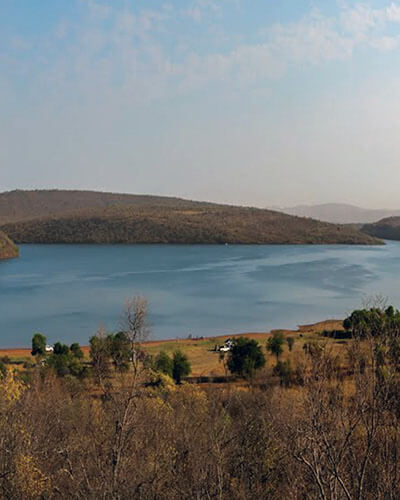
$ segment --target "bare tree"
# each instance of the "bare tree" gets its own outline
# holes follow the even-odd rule
[[[361,303],[363,308],[368,309],[374,308],[378,309],[383,310],[387,307],[388,303],[388,297],[382,294],[378,293],[371,295],[364,295],[363,294]]]
[[[123,331],[128,337],[131,343],[131,360],[135,371],[137,374],[138,365],[141,360],[142,348],[142,343],[147,340],[150,334],[150,327],[148,321],[148,302],[145,297],[138,295],[134,295],[134,296],[126,299],[122,319],[120,325]]]

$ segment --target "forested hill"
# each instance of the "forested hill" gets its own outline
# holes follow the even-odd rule
[[[73,191],[16,191],[9,193],[0,194],[0,214],[3,230],[18,243],[170,243],[187,244],[194,243],[211,244],[232,243],[255,244],[376,244],[380,241],[353,228],[292,216],[269,210],[196,202],[174,198]]]
[[[0,260],[4,259],[13,258],[18,256],[18,249],[16,245],[2,232],[0,230]]]
[[[393,240],[400,240],[400,217],[390,217],[381,220],[373,224],[366,224],[362,227],[362,231],[369,235],[380,238],[384,239]]]
[[[17,190],[0,193],[0,224],[25,220],[29,220],[36,217],[51,217],[72,212],[76,214],[85,213],[91,209],[104,210],[112,207],[157,208],[161,210],[169,208],[180,209],[189,209],[195,207],[205,208],[219,205],[203,202],[190,201],[179,198],[145,195],[121,194],[91,191],[47,190],[34,190],[30,191]]]

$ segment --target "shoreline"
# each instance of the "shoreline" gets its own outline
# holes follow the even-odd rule
[[[228,333],[210,337],[204,336],[195,337],[191,339],[187,338],[156,339],[152,340],[148,340],[142,343],[143,347],[151,348],[171,344],[193,345],[196,342],[208,342],[215,341],[216,343],[224,339],[232,337],[240,337],[242,336],[262,341],[267,338],[275,332],[281,332],[286,335],[294,335],[299,336],[308,333],[314,333],[326,329],[342,329],[342,320],[338,319],[329,319],[318,322],[304,325],[299,325],[297,329],[273,329],[267,332],[247,332],[231,334]],[[0,357],[4,356],[21,357],[32,357],[31,352],[31,348],[27,347],[9,347],[7,348],[0,348]],[[89,345],[83,345],[81,348],[87,357],[89,354]]]

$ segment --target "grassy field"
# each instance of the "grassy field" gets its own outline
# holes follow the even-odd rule
[[[216,346],[222,345],[229,335],[196,339],[176,339],[145,342],[143,346],[146,352],[152,355],[157,355],[161,350],[170,354],[179,349],[187,355],[192,365],[192,376],[196,377],[225,375],[224,366],[220,359],[219,352],[214,350]],[[231,337],[243,336],[257,340],[264,349],[267,339],[276,331],[282,332],[285,337],[293,337],[295,341],[291,357],[302,354],[304,343],[314,339],[329,343],[333,351],[341,352],[345,341],[326,338],[320,335],[325,330],[342,330],[342,324],[341,320],[328,320],[314,324],[300,326],[298,330],[276,330],[266,333],[247,333],[230,336]],[[0,358],[8,356],[13,364],[20,366],[25,361],[33,360],[29,349],[18,348],[20,349],[6,349],[0,350]],[[267,364],[273,365],[276,361],[268,353],[267,358]],[[87,360],[89,357],[89,346],[83,346],[83,351]],[[288,355],[288,350],[286,345],[282,358],[284,360]]]

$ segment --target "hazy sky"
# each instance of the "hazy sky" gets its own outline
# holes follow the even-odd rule
[[[85,188],[137,193],[150,193],[264,206],[341,201],[372,207],[400,207],[400,1],[264,0],[0,0],[0,191],[18,188]]]

